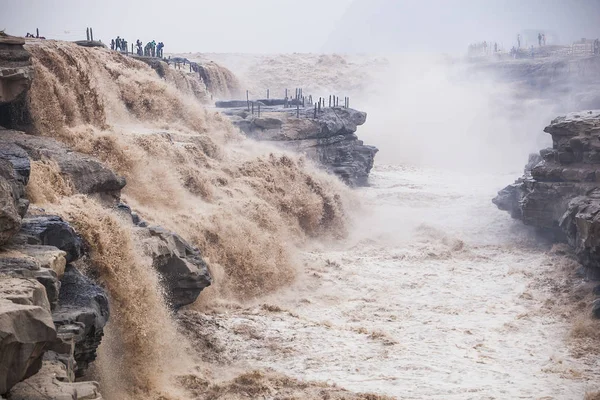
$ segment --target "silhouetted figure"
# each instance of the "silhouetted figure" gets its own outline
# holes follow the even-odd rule
[[[596,39],[594,42],[593,46],[594,54],[599,55],[600,55],[600,39]]]
[[[121,40],[120,36],[117,36],[115,43],[116,41],[116,50],[120,51],[121,49]]]
[[[521,45],[521,35],[519,34],[518,33],[517,38],[518,45],[517,49],[520,49]]]
[[[498,50],[498,46],[496,41],[494,44],[494,52],[496,53]]]
[[[142,56],[143,54],[142,43],[138,38],[136,41],[137,55]]]
[[[111,39],[111,50],[115,50],[115,40],[113,39]]]
[[[543,46],[546,46],[546,37],[544,32],[542,35],[542,42]]]
[[[540,48],[542,45],[542,36],[540,32],[538,35],[538,42]]]

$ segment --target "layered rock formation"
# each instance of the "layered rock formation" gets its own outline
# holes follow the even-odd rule
[[[600,280],[600,218],[598,214],[600,210],[600,111],[596,110],[569,114],[555,119],[544,131],[552,135],[553,147],[540,151],[540,156],[531,158],[524,176],[501,191],[493,201],[499,208],[510,212],[513,217],[522,220],[525,224],[533,226],[557,240],[565,240],[572,246],[587,271],[587,278]]]
[[[43,357],[63,363],[67,381],[73,381],[75,376],[82,374],[90,361],[94,359],[108,316],[108,299],[103,290],[85,278],[70,264],[84,255],[84,243],[72,227],[56,215],[27,215],[29,202],[24,197],[30,174],[30,157],[51,159],[65,169],[60,171],[71,179],[88,179],[82,184],[73,186],[85,193],[107,198],[114,195],[124,183],[109,170],[96,161],[65,149],[51,139],[30,137],[14,131],[0,130],[0,164],[2,188],[0,195],[3,200],[3,216],[0,220],[2,239],[0,250],[0,395],[9,392],[9,398],[34,398],[26,393],[31,384],[14,392],[10,389],[21,380],[32,377],[33,382],[41,379],[36,373],[41,369]]]
[[[13,128],[20,127],[28,124],[29,117],[25,105],[27,91],[30,87],[33,74],[29,53],[24,48],[25,41],[21,38],[13,37],[0,32],[0,125]]]
[[[267,109],[259,117],[242,110],[231,110],[227,111],[236,125],[251,138],[262,141],[268,141],[288,149],[302,153],[314,160],[352,186],[364,186],[368,184],[368,175],[373,166],[375,154],[379,151],[376,147],[366,145],[356,136],[357,127],[365,123],[367,115],[363,112],[348,108],[323,108],[320,113],[310,109],[300,109],[300,118],[296,118],[297,109]]]

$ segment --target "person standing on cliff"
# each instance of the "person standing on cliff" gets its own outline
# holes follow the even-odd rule
[[[115,40],[113,39],[111,39],[111,50],[115,50]]]
[[[517,38],[518,44],[517,49],[520,49],[521,45],[521,37],[519,33],[517,36]]]
[[[120,51],[121,49],[121,40],[120,36],[117,36],[115,43],[116,41],[116,50]]]
[[[542,45],[542,35],[540,32],[538,35],[538,42],[540,48]]]

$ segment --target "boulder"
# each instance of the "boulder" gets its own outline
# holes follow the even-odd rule
[[[50,312],[50,307],[47,300],[44,287],[35,280],[5,277],[0,277],[0,395],[4,394],[13,386],[22,380],[35,374],[41,368],[42,358],[45,347],[56,339],[56,333]]]
[[[175,308],[193,303],[203,289],[211,284],[211,278],[208,268],[199,251],[190,245],[177,234],[158,226],[153,226],[140,229],[146,254],[152,257],[154,261],[153,265],[160,274],[163,283],[165,287],[169,303]]]
[[[57,400],[102,400],[98,383],[93,381],[79,382],[73,382],[69,379],[68,374],[64,365],[57,361],[44,361],[40,371],[35,375],[13,387],[8,394],[8,400],[46,400],[50,399]]]
[[[103,289],[86,277],[73,266],[68,264],[61,280],[61,287],[58,307],[53,311],[52,315],[58,334],[58,342],[52,349],[65,357],[67,367],[72,367],[72,371],[76,377],[83,376],[88,366],[96,357],[96,352],[103,336],[103,329],[109,319],[109,307],[108,298]]]
[[[116,175],[113,171],[94,158],[71,150],[59,142],[47,137],[28,135],[18,131],[4,130],[0,135],[0,147],[11,143],[19,147],[26,152],[29,158],[33,160],[52,160],[58,165],[60,172],[72,185],[75,190],[79,193],[93,195],[99,195],[103,198],[110,199],[119,198],[121,189],[126,185],[125,179]]]
[[[61,217],[52,215],[43,215],[23,218],[19,235],[29,244],[54,246],[66,253],[66,261],[69,263],[77,260],[84,254],[84,243],[82,239],[68,223],[64,221]]]
[[[525,224],[530,225],[557,241],[566,241],[572,246],[584,267],[586,279],[600,280],[600,189],[600,158],[596,155],[600,153],[600,111],[593,110],[569,114],[555,119],[543,130],[552,135],[553,145],[552,149],[543,149],[538,157],[530,157],[524,176],[500,191],[493,201],[499,208],[510,212],[512,217],[522,220]]]

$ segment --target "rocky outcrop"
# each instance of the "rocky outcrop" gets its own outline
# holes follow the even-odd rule
[[[366,122],[366,113],[348,108],[323,108],[320,113],[310,109],[299,110],[300,118],[296,118],[297,111],[293,109],[267,109],[260,117],[249,115],[242,110],[227,113],[232,116],[233,122],[248,136],[257,140],[268,141],[288,149],[299,152],[314,160],[352,186],[364,186],[368,184],[368,175],[373,166],[375,154],[379,151],[376,147],[365,145],[355,134],[357,127]]]
[[[75,192],[92,195],[97,195],[104,199],[111,201],[120,196],[120,191],[126,184],[125,179],[116,175],[113,171],[97,160],[91,157],[71,150],[62,144],[50,138],[25,134],[21,132],[6,130],[0,130],[0,148],[11,145],[21,148],[31,160],[51,160],[57,164],[61,173],[72,186]]]
[[[69,264],[61,280],[61,286],[59,300],[59,305],[52,315],[60,340],[59,347],[69,349],[68,357],[72,355],[72,360],[67,359],[65,365],[73,367],[73,372],[76,377],[82,376],[90,363],[96,359],[96,351],[101,341],[103,334],[103,330],[109,318],[109,306],[107,296],[103,289],[86,277],[74,267]],[[71,355],[69,347],[72,343],[75,346]]]
[[[211,284],[211,278],[206,264],[202,258],[199,250],[194,248],[177,234],[158,226],[153,226],[139,230],[145,247],[145,252],[153,258],[153,264],[159,273],[166,291],[169,303],[172,307],[177,308],[194,302],[202,290]]]
[[[573,248],[586,269],[588,279],[600,279],[600,220],[598,216],[600,209],[600,111],[585,111],[556,118],[544,131],[552,135],[553,147],[540,151],[540,155],[535,165],[530,164],[523,177],[502,190],[493,201],[499,208],[510,212],[513,217],[521,220],[526,224],[536,227],[540,232],[551,235],[554,239],[567,241]]]
[[[9,36],[0,31],[0,125],[10,128],[16,128],[29,124],[29,116],[25,106],[27,92],[31,84],[33,74],[33,70],[30,59],[30,54],[24,49],[25,39]]]
[[[65,366],[61,362],[55,361],[44,361],[41,370],[35,375],[13,387],[8,395],[8,400],[46,400],[50,399],[63,400],[102,400],[98,383],[93,381],[81,382],[73,382],[69,380],[68,373]]]
[[[84,244],[82,239],[68,223],[64,221],[61,217],[52,215],[40,215],[22,219],[21,229],[19,233],[19,238],[25,241],[29,244],[51,246],[58,248],[66,253],[65,257],[67,262],[73,262],[80,258],[84,252]]]
[[[35,280],[4,277],[0,276],[0,395],[4,394],[14,385],[20,381],[35,374],[41,367],[41,357],[46,346],[55,340],[56,333],[50,312],[50,306],[43,286]]]
[[[71,263],[80,259],[86,250],[83,240],[71,226],[57,215],[27,215],[29,203],[25,197],[25,188],[28,183],[31,165],[30,160],[53,160],[64,176],[71,182],[75,191],[108,199],[113,204],[125,182],[96,160],[69,150],[52,139],[26,135],[19,132],[0,130],[0,194],[3,206],[0,218],[0,395],[8,393],[9,398],[68,398],[99,399],[96,383],[72,384],[76,376],[81,376],[95,358],[109,314],[107,297],[103,289],[81,274]],[[37,372],[41,366],[43,357],[55,364],[62,361],[65,383],[58,384],[56,373]],[[26,384],[16,384],[29,377]]]
[[[28,208],[29,202],[25,197],[25,186],[28,182],[30,170],[30,162],[25,151],[11,142],[2,142],[0,145],[0,245],[6,243],[20,228],[21,219],[25,214]]]

